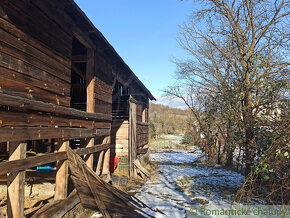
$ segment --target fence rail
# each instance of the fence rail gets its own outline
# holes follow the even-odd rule
[[[11,172],[15,172],[24,170],[41,165],[51,163],[62,160],[66,160],[67,159],[67,155],[65,151],[61,151],[61,152],[52,153],[34,157],[29,157],[27,158],[0,163],[0,175],[6,174]],[[95,146],[91,147],[77,149],[75,150],[77,154],[81,156],[83,155],[90,154],[105,150],[110,148],[110,144],[100,144]]]

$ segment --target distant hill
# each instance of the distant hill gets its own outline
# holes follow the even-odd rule
[[[186,110],[179,109],[175,108],[173,108],[159,104],[153,104],[151,103],[149,107],[150,132],[150,137],[152,138],[156,138],[161,135],[164,134],[181,134],[185,132],[187,125],[187,120],[189,112]]]

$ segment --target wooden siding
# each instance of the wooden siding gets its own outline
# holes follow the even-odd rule
[[[56,24],[52,25],[52,21],[46,17],[30,4],[24,3],[27,1],[9,1],[1,0],[2,12],[0,18],[0,90],[5,93],[16,96],[21,96],[25,98],[32,99],[69,107],[70,105],[70,60],[64,55],[62,56],[55,52],[53,46],[48,48],[50,46],[49,39],[53,41],[55,46],[63,34],[59,27],[54,31],[46,31],[45,27],[55,28]],[[65,35],[66,42],[63,46],[70,44],[72,39]],[[39,19],[35,19],[32,23],[31,19],[36,13]],[[68,46],[66,52],[70,52],[70,46]],[[41,25],[34,22],[43,22]],[[49,35],[54,32],[54,37]],[[23,16],[17,15],[16,11]]]

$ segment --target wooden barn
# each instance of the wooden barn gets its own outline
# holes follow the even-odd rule
[[[67,197],[67,175],[66,156],[65,152],[69,147],[75,150],[98,175],[110,175],[109,166],[110,158],[118,157],[120,162],[117,170],[127,172],[130,176],[134,170],[133,163],[139,154],[147,153],[148,147],[148,112],[149,100],[154,100],[154,97],[130,69],[105,38],[94,26],[73,0],[0,0],[0,161],[0,177],[7,180],[8,217],[23,217],[23,191],[24,181],[37,174],[36,167],[48,164],[56,168],[55,177],[55,199],[62,199]],[[35,169],[28,172],[27,169]]]

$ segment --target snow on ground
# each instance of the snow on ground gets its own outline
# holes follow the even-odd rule
[[[194,154],[189,151],[179,150],[161,151],[157,153],[151,154],[151,160],[161,163],[159,169],[160,173],[157,177],[157,181],[148,181],[135,196],[153,209],[157,209],[165,213],[165,215],[157,212],[153,212],[148,209],[145,211],[156,217],[166,217],[170,216],[175,217],[185,217],[188,212],[193,205],[230,204],[234,193],[242,183],[244,178],[241,174],[218,167],[195,163],[199,158],[203,156],[203,154],[196,146]]]

